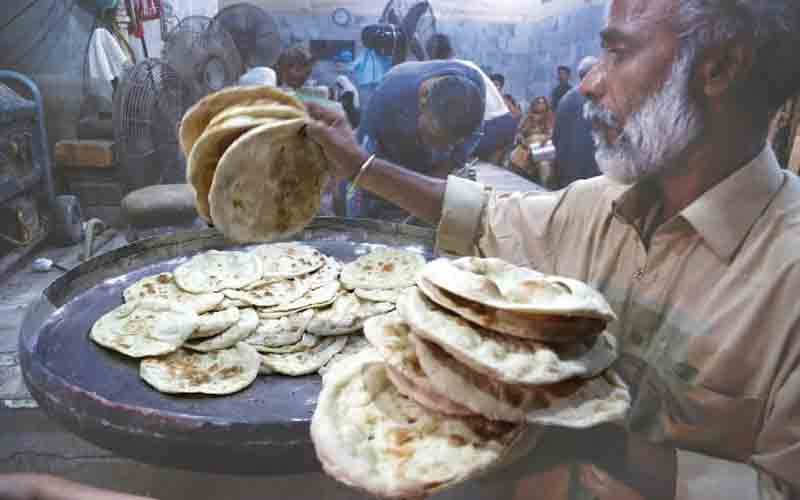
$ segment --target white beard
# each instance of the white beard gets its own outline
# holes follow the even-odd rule
[[[596,158],[600,170],[611,179],[624,184],[633,184],[646,177],[662,173],[672,161],[679,157],[694,140],[702,133],[703,127],[702,113],[689,97],[689,86],[693,56],[687,53],[675,61],[669,77],[661,90],[647,98],[639,110],[631,115],[614,144],[609,144],[604,134],[594,130],[594,139],[597,147]],[[619,120],[614,114],[591,101],[587,101],[583,112],[588,120],[603,123],[612,128],[618,128]]]

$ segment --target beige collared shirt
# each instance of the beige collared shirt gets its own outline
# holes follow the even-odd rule
[[[602,177],[576,183],[560,192],[496,194],[477,183],[451,177],[448,182],[438,244],[443,254],[497,256],[519,265],[587,281],[605,294],[620,319],[609,327],[619,338],[624,354],[619,366],[636,393],[627,424],[632,431],[678,448],[678,498],[788,498],[788,487],[800,490],[800,284],[800,179],[780,169],[771,148],[766,148],[756,159],[713,188],[671,220],[651,232],[646,225],[659,205],[656,195],[645,186],[625,187]],[[651,233],[647,246],[640,236]]]

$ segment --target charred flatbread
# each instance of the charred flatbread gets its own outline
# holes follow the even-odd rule
[[[145,299],[158,299],[185,305],[192,309],[195,313],[200,314],[216,309],[225,298],[221,293],[206,293],[196,294],[187,292],[178,287],[172,273],[160,273],[160,274],[144,278],[127,288],[123,294],[126,302]]]
[[[185,291],[193,293],[202,293],[217,292],[228,289],[240,289],[260,279],[263,273],[262,263],[255,255],[245,252],[212,250],[192,257],[189,261],[177,267],[174,272],[175,280],[178,286]]]

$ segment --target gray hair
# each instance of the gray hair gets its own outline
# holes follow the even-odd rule
[[[800,59],[796,54],[800,41],[800,2],[796,0],[678,0],[677,19],[677,28],[682,39],[684,51],[696,55],[707,49],[736,41],[751,42],[755,52],[754,64],[749,77],[738,86],[740,95],[747,96],[747,100],[759,108],[774,112],[788,99],[800,91]]]
[[[580,61],[577,71],[580,79],[584,79],[587,75],[599,61],[596,57],[592,56],[587,56]]]

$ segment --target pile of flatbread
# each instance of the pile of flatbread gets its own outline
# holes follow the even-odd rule
[[[205,97],[186,112],[180,127],[180,145],[187,159],[187,180],[195,191],[197,212],[230,239],[244,243],[264,242],[288,237],[305,227],[319,211],[322,194],[329,179],[321,149],[302,132],[308,119],[304,104],[295,97],[271,87],[250,86],[246,87],[230,87]]]
[[[244,251],[211,251],[194,256],[171,272],[147,277],[124,290],[125,303],[99,319],[89,335],[98,344],[140,360],[140,375],[149,385],[164,393],[224,395],[237,392],[253,384],[259,373],[298,376],[320,372],[370,347],[362,335],[364,323],[369,319],[394,311],[401,291],[414,283],[415,276],[425,264],[424,257],[409,251],[379,248],[346,265],[310,246],[297,243],[277,243],[257,246]]]
[[[609,368],[618,356],[615,339],[605,331],[606,324],[616,318],[602,295],[582,282],[538,273],[495,259],[466,258],[454,261],[438,260],[426,265],[417,277],[416,286],[403,292],[393,313],[366,321],[365,336],[378,353],[366,352],[329,371],[312,422],[311,432],[317,454],[327,474],[347,484],[383,498],[422,497],[461,482],[507,460],[522,435],[549,426],[580,429],[622,419],[630,406],[630,394],[623,380]]]

